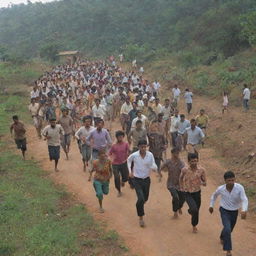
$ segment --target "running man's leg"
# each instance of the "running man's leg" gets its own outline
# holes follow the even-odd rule
[[[150,188],[151,181],[149,177],[143,180],[143,184],[142,189],[143,187],[143,192],[145,203],[148,201]]]
[[[137,214],[139,217],[143,217],[145,215],[144,210],[144,205],[146,200],[145,199],[143,188],[143,179],[133,178],[133,182],[134,186],[137,196],[137,200],[136,204]]]
[[[129,173],[128,169],[127,162],[126,162],[120,165],[121,182],[122,181],[121,185],[122,187],[126,184],[124,183],[127,182],[129,178]]]
[[[223,227],[220,237],[220,238],[223,242],[223,250],[226,251],[231,251],[232,249],[231,233],[236,223],[238,212],[239,211],[228,211],[221,207],[220,206],[220,211]]]
[[[199,210],[201,202],[201,196],[200,191],[195,193],[190,193],[186,192],[185,195],[185,199],[189,207],[189,209],[188,211],[191,216],[191,223],[193,227],[193,232],[197,232],[196,226],[198,225],[199,219]]]
[[[120,173],[120,165],[112,165],[114,178],[115,188],[117,189],[119,197],[121,194],[121,188]]]
[[[169,192],[171,193],[172,199],[172,207],[174,214],[174,218],[177,218],[178,216],[177,212],[179,208],[179,198],[177,190],[174,188],[168,188]]]
[[[94,180],[93,184],[96,194],[96,198],[97,196],[100,208],[100,212],[103,213],[104,211],[102,206],[103,196],[103,187],[102,182],[95,180]]]

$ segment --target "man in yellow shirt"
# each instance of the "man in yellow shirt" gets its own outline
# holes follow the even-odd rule
[[[201,109],[199,115],[197,115],[195,119],[196,119],[197,126],[203,130],[203,132],[205,135],[206,137],[206,130],[208,126],[209,120],[209,119],[208,115],[205,114],[205,110],[203,109]]]

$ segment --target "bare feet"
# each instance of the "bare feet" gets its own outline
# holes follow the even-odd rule
[[[179,218],[178,217],[178,213],[176,212],[174,212],[174,214],[172,218],[175,219]]]
[[[143,219],[140,219],[139,222],[140,227],[143,227],[141,228],[145,227],[145,223]]]
[[[227,251],[226,256],[232,256],[232,255],[231,251]]]
[[[122,191],[118,192],[117,197],[121,197],[122,196],[122,192],[120,192]]]
[[[193,232],[194,233],[198,233],[198,231],[197,227],[193,227],[192,233]]]
[[[125,186],[125,182],[121,182],[121,186],[124,187]]]
[[[105,212],[103,208],[101,206],[99,209],[99,213],[104,213]]]
[[[55,172],[59,172],[59,169],[57,168],[55,168]]]
[[[181,216],[183,212],[182,213],[182,209],[179,209],[178,212]]]

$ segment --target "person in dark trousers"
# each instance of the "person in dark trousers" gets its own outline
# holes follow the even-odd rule
[[[136,204],[137,214],[139,217],[139,223],[140,227],[144,227],[145,225],[143,217],[145,214],[144,209],[144,205],[148,200],[150,188],[150,173],[152,169],[156,171],[157,169],[154,158],[153,154],[147,150],[147,140],[140,140],[138,144],[139,150],[130,155],[127,160],[128,168],[130,177],[132,180],[137,196],[137,202]],[[131,166],[133,161],[133,167]]]
[[[197,226],[199,222],[199,211],[201,204],[201,185],[206,186],[206,178],[205,171],[202,167],[198,166],[198,154],[194,153],[189,153],[188,156],[188,160],[189,166],[185,167],[181,170],[180,181],[181,190],[184,192],[185,200],[189,207],[188,213],[191,215],[191,221],[193,233],[198,233]]]
[[[10,132],[12,135],[14,131],[14,136],[15,142],[17,146],[17,148],[21,150],[24,161],[25,159],[25,153],[27,149],[26,134],[26,130],[24,125],[20,120],[19,122],[19,117],[16,115],[15,115],[11,118],[13,119],[13,123],[10,127]]]
[[[180,215],[181,213],[182,215],[182,208],[185,201],[184,195],[185,194],[181,191],[179,183],[179,179],[181,172],[182,168],[186,167],[185,166],[184,162],[180,159],[179,154],[179,149],[174,147],[171,151],[171,158],[166,160],[161,166],[160,172],[163,170],[168,170],[167,188],[171,194],[172,198],[172,206],[174,214],[173,218],[175,219],[178,218],[178,211]]]
[[[121,190],[121,186],[124,187],[126,181],[127,182],[128,181],[129,173],[127,165],[127,160],[129,153],[129,147],[128,143],[123,141],[126,134],[122,131],[118,131],[117,130],[116,135],[117,142],[111,146],[109,153],[110,156],[113,156],[112,166],[113,170],[115,186],[118,192],[118,197],[122,196]]]
[[[235,183],[235,174],[231,171],[227,171],[224,175],[225,184],[218,187],[216,191],[212,194],[209,211],[212,215],[214,204],[218,196],[222,197],[221,198],[220,203],[220,213],[223,226],[220,236],[220,241],[223,246],[223,250],[226,251],[226,256],[231,256],[232,246],[231,238],[231,234],[235,226],[237,220],[239,208],[242,208],[241,215],[241,219],[246,219],[246,213],[248,209],[248,200],[244,188],[241,184]]]
[[[153,154],[155,161],[156,164],[158,168],[159,179],[159,183],[161,180],[161,175],[160,168],[161,162],[163,159],[163,152],[166,150],[167,146],[167,141],[164,136],[165,135],[161,134],[158,128],[158,121],[156,120],[152,122],[150,126],[150,131],[148,134],[149,147],[149,151]]]

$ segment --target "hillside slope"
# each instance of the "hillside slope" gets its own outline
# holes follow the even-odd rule
[[[64,0],[56,2],[28,4],[14,5],[13,7],[0,9],[0,44],[12,53],[26,57],[36,57],[47,47],[56,51],[60,49],[77,49],[95,56],[113,53],[122,50],[128,58],[138,57],[145,60],[159,56],[177,52],[182,56],[194,56],[190,64],[209,63],[215,58],[221,56],[227,57],[235,54],[241,50],[249,47],[249,43],[253,42],[251,35],[255,35],[252,24],[254,20],[253,11],[255,0],[227,0],[223,1],[215,0],[136,0],[132,1],[120,0]]]

